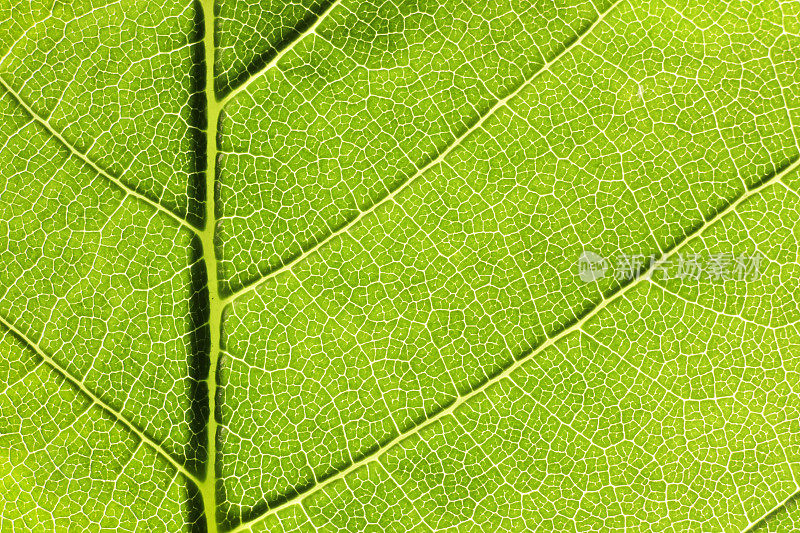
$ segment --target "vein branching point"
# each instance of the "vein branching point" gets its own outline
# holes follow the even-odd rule
[[[792,531],[800,529],[800,291],[800,2],[775,2],[632,0],[438,0],[195,0],[57,1],[3,0],[0,14],[0,531],[151,531],[155,532],[338,531]]]

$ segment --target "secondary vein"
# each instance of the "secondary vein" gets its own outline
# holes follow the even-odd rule
[[[158,443],[152,439],[119,411],[113,408],[87,387],[84,383],[51,357],[36,343],[3,316],[0,316],[0,323],[21,340],[50,366],[65,378],[71,384],[76,387],[93,402],[110,414],[119,422],[136,435],[141,441],[146,443],[165,459],[179,472],[198,487],[202,484],[199,478],[189,471]]]
[[[101,167],[64,138],[47,120],[36,113],[4,79],[0,76],[0,84],[31,117],[40,124],[69,151],[88,165],[96,172],[130,195],[145,203],[168,216],[195,234],[199,236],[199,229],[172,211],[155,201],[140,193],[117,178]]]
[[[253,74],[249,78],[219,101],[220,108],[224,108],[226,104],[233,100],[239,94],[247,89],[251,84],[262,76],[270,69],[278,63],[280,59],[294,48],[296,44],[303,40],[307,36],[313,33],[322,21],[333,11],[335,7],[341,3],[341,0],[334,0],[327,9],[318,15],[314,23],[305,31],[297,35],[296,38],[289,43],[282,49],[265,65],[258,71]]]
[[[288,261],[278,268],[273,270],[229,295],[224,300],[226,305],[234,301],[241,296],[253,290],[266,281],[278,275],[315,252],[325,244],[340,234],[345,233],[363,218],[393,199],[426,172],[443,161],[464,140],[481,127],[495,112],[506,104],[543,73],[547,71],[571,50],[578,46],[586,36],[590,34],[623,0],[617,0],[603,12],[598,14],[598,18],[572,43],[546,63],[505,97],[500,99],[469,128],[456,138],[435,158],[416,172],[387,195],[364,210],[357,216],[339,229],[320,240],[305,251]]]
[[[764,524],[773,516],[788,505],[793,500],[800,497],[800,487],[796,487],[796,490],[770,510],[754,521],[749,524],[746,528],[742,530],[742,533],[750,533],[756,530],[760,526]]]
[[[740,205],[752,196],[760,192],[800,166],[800,156],[796,156],[789,165],[769,178],[762,181],[756,186],[742,194],[724,209],[718,212],[694,231],[668,249],[645,271],[615,292],[604,298],[594,307],[586,312],[578,321],[554,334],[543,343],[468,393],[461,396],[449,406],[430,417],[424,422],[399,435],[389,442],[329,478],[322,484],[312,484],[308,489],[289,498],[279,505],[269,509],[261,515],[233,529],[231,533],[241,532],[260,522],[284,508],[293,505],[310,493],[323,489],[338,480],[343,478],[358,468],[377,459],[401,441],[417,433],[453,412],[461,405],[481,393],[492,385],[507,377],[532,357],[540,353],[572,332],[581,331],[585,324],[609,305],[644,280],[649,279],[660,261],[667,259],[679,251],[696,237],[700,235],[715,223],[734,211]],[[748,533],[760,520],[744,531]]]

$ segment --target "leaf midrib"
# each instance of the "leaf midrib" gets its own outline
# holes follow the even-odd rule
[[[4,317],[0,317],[0,322],[39,355],[45,362],[136,435],[201,490],[205,508],[207,527],[210,532],[217,532],[216,512],[218,508],[215,471],[217,424],[215,403],[217,384],[216,372],[220,350],[221,316],[225,307],[316,251],[338,235],[349,230],[363,218],[394,198],[420,176],[442,161],[499,109],[585,39],[623,0],[617,0],[603,12],[596,11],[598,17],[578,37],[506,96],[499,100],[470,127],[457,137],[437,156],[390,192],[356,217],[280,267],[224,298],[220,295],[217,277],[217,261],[214,237],[217,224],[215,191],[217,154],[217,127],[225,106],[273,67],[301,41],[314,32],[319,25],[342,1],[334,0],[313,24],[276,54],[264,67],[222,98],[217,98],[214,88],[214,0],[200,0],[203,13],[206,75],[205,93],[207,104],[205,226],[199,228],[156,201],[138,192],[102,168],[68,141],[44,118],[40,116],[0,77],[0,84],[35,121],[39,123],[75,156],[131,196],[168,216],[200,238],[203,245],[203,257],[208,277],[211,338],[210,372],[207,379],[210,411],[207,448],[206,471],[202,479],[192,473],[120,412],[112,408],[62,367]],[[424,421],[322,482],[315,484],[258,517],[236,527],[231,531],[242,531],[302,499],[310,493],[321,490],[360,467],[377,459],[403,439],[420,431],[446,416],[493,384],[507,377],[525,361],[570,333],[581,329],[585,323],[638,284],[653,270],[653,265],[640,276],[603,299],[570,326],[553,333],[545,342],[519,358],[485,382]],[[732,212],[749,197],[760,192],[798,167],[799,162],[796,157],[788,166],[731,201],[726,208],[716,214],[664,252],[659,259],[666,259],[723,217]],[[745,531],[750,531],[798,495],[799,490],[757,520],[751,523]]]
[[[218,500],[217,457],[216,445],[218,434],[217,419],[218,408],[216,401],[218,394],[218,371],[221,342],[221,322],[223,309],[219,289],[215,236],[217,224],[216,216],[217,134],[219,119],[223,106],[216,95],[216,82],[214,74],[215,58],[215,19],[214,0],[202,0],[204,57],[206,86],[204,92],[206,102],[205,171],[205,214],[204,227],[201,233],[202,257],[207,277],[209,344],[208,356],[209,360],[206,382],[208,409],[208,420],[206,429],[206,462],[203,482],[199,487],[203,504],[207,533],[216,533],[220,522],[217,515],[220,508]]]

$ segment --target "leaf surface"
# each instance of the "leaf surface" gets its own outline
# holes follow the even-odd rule
[[[800,477],[800,258],[800,3],[784,2],[519,2],[515,0],[238,2],[8,1],[0,7],[0,321],[0,420],[0,530],[273,531],[716,531],[792,531]],[[672,277],[658,265],[693,258],[762,257],[757,277]],[[604,274],[588,282],[578,273],[578,260],[587,250],[604,258],[642,257],[642,269],[630,278]]]

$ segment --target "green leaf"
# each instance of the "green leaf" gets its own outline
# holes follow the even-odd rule
[[[0,5],[0,434],[0,531],[792,531],[800,521],[800,95],[800,2],[574,0],[523,2],[516,0],[322,0],[245,2],[232,0],[7,0]]]

